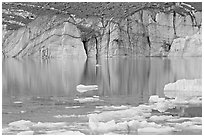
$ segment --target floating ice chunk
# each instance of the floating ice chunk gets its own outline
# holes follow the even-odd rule
[[[27,111],[20,111],[20,113],[25,113]]]
[[[137,120],[132,120],[128,122],[129,130],[133,131],[137,131],[137,130],[140,126],[140,122]]]
[[[64,108],[71,109],[80,108],[82,106],[72,106],[68,107],[66,107]]]
[[[59,130],[56,130],[52,131],[46,131],[46,134],[57,135],[86,135],[84,134],[79,131],[71,131]]]
[[[191,99],[187,102],[190,104],[202,104],[202,97],[195,97]]]
[[[143,105],[140,105],[137,107],[138,111],[142,111],[143,113],[147,113],[152,112],[152,106],[141,104]]]
[[[197,122],[201,124],[202,124],[202,117],[192,117],[194,118],[190,118],[188,119],[194,122]]]
[[[163,121],[171,119],[175,118],[174,117],[170,115],[170,116],[163,115],[159,116],[153,115],[155,116],[151,116],[149,119],[149,120],[154,121]]]
[[[57,115],[52,117],[59,118],[76,118],[79,117],[77,118],[88,117],[86,115]]]
[[[96,106],[96,109],[111,110],[118,110],[131,108],[128,106],[120,105],[122,106]]]
[[[100,101],[104,101],[99,99],[99,98],[88,97],[86,98],[78,98],[73,100],[80,102],[79,103],[93,102]]]
[[[118,134],[113,132],[109,132],[102,135],[120,135],[122,134]]]
[[[176,98],[171,100],[171,102],[178,105],[179,104],[188,104],[188,100],[187,102],[184,98],[180,97],[176,97]]]
[[[105,133],[110,132],[116,130],[116,124],[114,120],[109,121],[107,122],[103,122],[93,121],[93,119],[92,119],[90,120],[89,121],[89,128],[93,131],[99,133]]]
[[[140,121],[144,121],[146,119],[145,115],[146,116],[147,116],[145,112],[145,114],[144,113],[145,116],[141,116],[135,115],[137,116],[131,117],[120,118],[122,119],[120,120],[126,121],[135,120]],[[148,114],[148,117],[152,116],[151,115],[151,113],[147,113]]]
[[[154,96],[150,96],[149,101],[150,103],[154,103],[158,102],[163,101],[166,99],[164,98],[159,98],[159,96],[157,95],[152,95]]]
[[[52,129],[66,127],[67,126],[65,122],[54,123],[44,122],[46,123],[39,122],[38,123],[33,125],[32,128],[48,129]]]
[[[146,127],[144,128],[139,128],[138,130],[138,134],[166,134],[173,131],[175,129],[171,127],[162,127],[158,128],[152,127]]]
[[[149,127],[160,128],[162,126],[159,124],[154,123],[156,122],[148,122],[145,120],[143,121],[141,121],[139,125],[139,128]]]
[[[171,124],[173,123],[170,124],[176,128],[176,129],[187,130],[202,130],[202,125],[196,125],[194,122],[190,121],[186,121],[182,123],[175,123]]]
[[[194,124],[202,124],[202,117],[191,117],[193,118],[185,117],[180,117],[182,118],[169,119],[165,120],[169,122],[180,123],[185,121],[189,121],[187,122],[192,121],[189,123]]]
[[[183,80],[178,80],[174,83],[170,83],[165,85],[164,90],[165,97],[166,96],[171,98],[174,97],[172,98],[178,97],[182,97],[184,98],[198,96],[202,96],[202,81],[201,79],[197,79],[191,80],[181,79]]]
[[[81,93],[93,90],[98,90],[98,85],[86,85],[88,86],[82,85],[81,84],[76,87],[77,91]]]
[[[16,130],[28,130],[29,128],[29,127],[33,126],[33,123],[31,121],[21,120],[20,121],[16,121],[8,124],[9,126]]]
[[[153,106],[154,111],[155,110],[158,110],[160,112],[165,112],[166,110],[174,108],[175,106],[171,101],[165,100],[164,101],[155,103]]]
[[[24,102],[18,101],[16,101],[12,103],[16,104],[22,104]]]
[[[164,90],[172,90],[187,91],[202,91],[202,81],[201,79],[197,79],[191,80],[181,79],[183,80],[178,80],[174,83],[170,83],[166,85],[165,84]]]
[[[23,131],[17,134],[18,135],[33,135],[34,133],[34,131]]]

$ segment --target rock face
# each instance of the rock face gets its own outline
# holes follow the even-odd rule
[[[192,36],[187,36],[183,38],[179,38],[174,40],[172,44],[171,49],[168,56],[202,56],[202,37],[201,32],[199,32],[197,33]]]
[[[4,56],[17,57],[31,56],[40,57],[55,57],[78,56],[84,57],[107,56],[107,57],[114,56],[161,56],[160,51],[163,40],[172,45],[169,56],[201,56],[201,32],[200,34],[202,16],[201,12],[196,12],[193,23],[190,16],[183,17],[177,13],[176,16],[172,13],[162,13],[158,12],[154,16],[151,10],[141,10],[126,18],[122,19],[107,18],[103,19],[98,17],[92,17],[80,19],[81,18],[65,18],[58,15],[52,16],[43,16],[38,18],[26,26],[10,33],[6,34],[3,38],[3,52]],[[175,39],[176,36],[179,39]],[[186,51],[183,51],[184,47]],[[184,37],[189,36],[191,37]]]
[[[19,57],[30,56],[46,58],[55,57],[61,57],[65,58],[68,56],[77,56],[86,57],[82,41],[81,43],[80,32],[75,25],[71,24],[71,21],[66,19],[59,16],[43,16],[38,18],[29,24],[25,27],[21,28],[18,30],[4,36],[3,47],[3,52],[4,56],[15,57]]]

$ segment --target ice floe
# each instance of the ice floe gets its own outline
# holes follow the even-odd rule
[[[164,90],[172,90],[187,91],[202,91],[202,80],[200,79],[195,79],[191,80],[181,79],[182,80],[178,80],[174,83],[170,83],[166,85],[165,84]]]
[[[46,122],[42,123],[44,122],[39,122],[35,124],[32,126],[32,128],[37,129],[53,129],[66,127],[68,125],[64,122],[60,122],[56,123]]]
[[[37,122],[37,123],[29,121],[23,120],[19,120],[21,121],[15,121],[8,124],[9,127],[5,128],[3,128],[3,134],[7,134],[7,133],[11,134],[24,135],[33,135],[35,131],[38,134],[50,134],[59,135],[63,134],[72,135],[85,135],[79,131],[71,131],[67,130],[68,126],[67,123],[63,122],[52,123],[50,122]]]
[[[197,124],[191,121],[185,121],[181,123],[167,123],[176,129],[181,130],[201,130],[202,132],[202,125]]]
[[[202,81],[201,79],[197,79],[191,80],[181,79],[183,80],[178,80],[174,83],[170,83],[165,85],[164,90],[165,97],[166,96],[171,98],[180,97],[185,98],[198,96],[202,96]]]
[[[46,134],[55,135],[85,135],[79,131],[73,131],[59,130],[55,130],[53,131],[46,131]]]
[[[16,101],[12,103],[16,104],[22,104],[24,102],[18,101]]]
[[[77,91],[81,93],[93,90],[98,90],[98,85],[83,85],[81,84],[76,87]]]
[[[138,134],[166,134],[170,132],[174,131],[174,128],[170,127],[163,127],[159,128],[151,127],[147,127],[143,128],[139,128],[138,130]]]
[[[187,117],[181,117],[181,118],[167,119],[166,121],[170,122],[179,123],[186,121],[191,121],[193,125],[194,124],[202,124],[202,117],[191,117],[193,118]]]
[[[149,119],[149,120],[154,121],[165,121],[170,119],[174,119],[174,117],[170,115],[171,116],[163,115],[159,116],[155,115],[153,117],[152,115]]]
[[[33,126],[33,123],[31,121],[21,120],[19,121],[15,121],[8,124],[8,125],[14,129],[15,130],[28,130],[29,128],[29,127]]]
[[[96,106],[96,109],[102,109],[103,111],[110,110],[118,110],[127,109],[131,107],[129,106],[122,105],[120,106]]]
[[[57,115],[52,117],[59,118],[80,118],[87,117],[87,115],[76,115],[72,114],[74,115]]]
[[[34,131],[23,131],[17,134],[18,135],[33,135],[34,133]]]
[[[82,107],[80,106],[70,106],[68,107],[64,107],[68,109],[74,109]]]
[[[151,103],[155,103],[160,102],[165,100],[165,98],[159,98],[159,96],[157,95],[152,95],[151,97],[150,95],[149,102]]]
[[[147,118],[151,116],[151,107],[146,105],[139,105],[138,107],[134,107],[123,110],[111,111],[105,111],[101,113],[97,114],[90,114],[88,115],[89,119],[89,127],[93,132],[100,133],[110,132],[116,130],[127,130],[131,129],[132,125],[141,125],[148,124],[144,122],[146,117]],[[133,129],[135,128],[134,126]]]
[[[74,99],[74,101],[78,101],[80,103],[92,102],[103,101],[103,100],[98,99],[100,98],[91,97],[88,97],[84,98],[78,98]]]

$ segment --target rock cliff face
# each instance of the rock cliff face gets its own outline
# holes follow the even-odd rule
[[[18,30],[5,34],[3,42],[3,52],[4,56],[15,57],[22,57],[29,56],[40,57],[45,58],[58,57],[77,56],[86,57],[82,41],[81,43],[80,32],[76,26],[71,23],[68,19],[60,17],[61,16],[43,16],[38,18],[29,24],[25,27],[21,28]]]
[[[101,18],[97,17],[81,18],[72,18],[62,17],[58,15],[50,16],[41,16],[39,17],[29,24],[15,31],[7,33],[3,36],[3,52],[4,56],[13,57],[18,57],[31,56],[47,58],[48,57],[56,57],[79,56],[83,57],[90,56],[88,57],[103,56],[118,56],[122,55],[135,56],[156,56],[160,55],[159,50],[161,47],[163,39],[164,40],[171,45],[173,43],[169,56],[181,56],[181,53],[174,53],[180,46],[180,50],[186,49],[193,52],[189,53],[182,53],[182,56],[201,56],[201,44],[202,46],[201,38],[201,34],[196,34],[201,31],[202,16],[201,12],[195,12],[193,20],[190,15],[186,16],[182,16],[178,14],[158,12],[154,14],[151,10],[141,10],[126,18],[121,19],[113,18]],[[184,38],[179,37],[191,36]],[[195,49],[190,50],[195,47]]]

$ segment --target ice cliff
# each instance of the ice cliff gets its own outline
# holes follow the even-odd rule
[[[140,3],[131,5],[133,7],[128,9],[134,11],[130,14],[120,17],[122,14],[116,16],[117,7],[109,7],[114,9],[112,13],[109,9],[104,15],[97,16],[93,15],[87,17],[71,15],[69,14],[63,15],[54,13],[49,15],[48,10],[45,14],[41,14],[32,21],[19,29],[7,32],[3,30],[3,55],[10,57],[22,57],[26,56],[49,57],[83,56],[81,57],[90,56],[118,56],[122,55],[150,56],[161,56],[159,51],[164,40],[171,45],[169,56],[201,56],[201,47],[202,43],[201,39],[202,19],[202,11],[197,11],[185,4],[174,7],[174,5],[170,6],[175,12],[162,10],[166,3],[160,7],[162,9],[154,9],[154,3],[148,7],[149,6],[144,4],[138,7],[138,11],[134,7]],[[147,7],[140,10],[143,5]],[[120,5],[120,2],[112,5],[114,6],[118,4]],[[71,9],[76,8],[72,5]],[[7,14],[4,9],[4,14]]]

